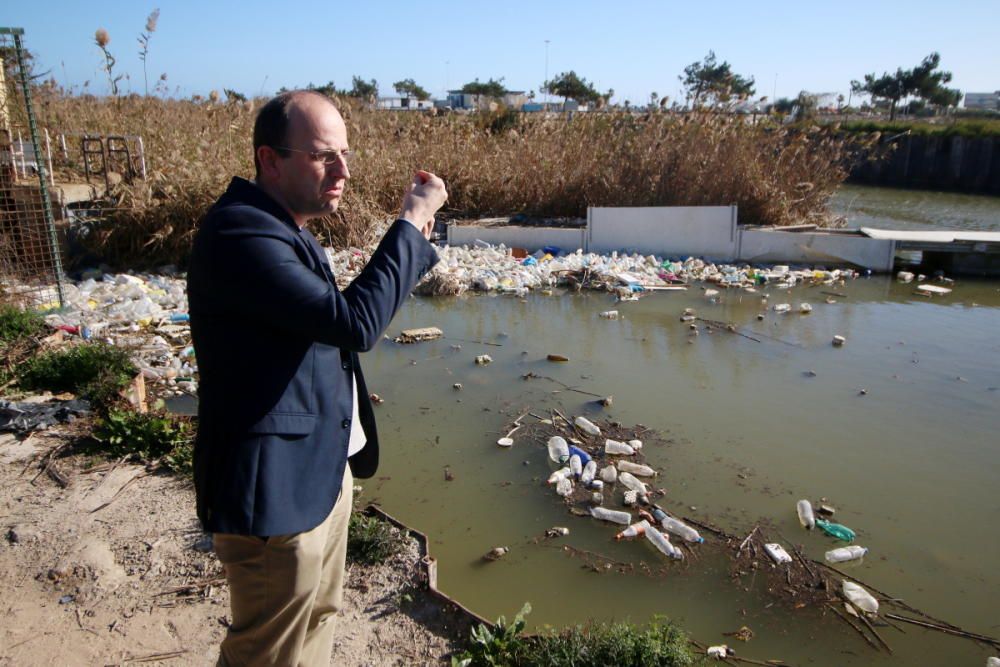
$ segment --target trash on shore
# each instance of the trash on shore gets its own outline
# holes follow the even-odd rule
[[[851,529],[840,524],[834,523],[821,519],[815,519],[815,525],[828,535],[847,542],[852,542],[856,537],[855,532]]]
[[[547,355],[547,360],[554,362],[568,362],[569,358],[565,356],[560,354],[556,354],[552,353]]]
[[[485,561],[494,561],[498,560],[504,556],[510,551],[509,547],[503,546],[495,547],[486,552],[481,558]]]
[[[408,329],[401,331],[400,335],[393,339],[395,343],[404,344],[410,344],[437,339],[443,337],[443,331],[437,327],[424,327],[418,328]]]
[[[776,543],[764,543],[764,549],[767,554],[776,564],[791,563],[792,559],[791,557],[780,544]]]
[[[54,399],[46,402],[31,401],[15,402],[0,399],[0,432],[13,432],[18,435],[29,434],[35,431],[43,430],[60,423],[67,423],[86,415],[90,412],[90,402],[81,399],[65,400]]]
[[[916,292],[926,296],[941,295],[945,295],[951,293],[953,289],[929,284],[921,284],[916,287]]]
[[[493,361],[489,355],[485,354],[483,355],[479,355],[475,357],[475,361],[476,365],[487,365]]]

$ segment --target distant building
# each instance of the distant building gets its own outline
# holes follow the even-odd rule
[[[380,109],[393,110],[426,110],[434,107],[434,102],[431,100],[421,100],[411,97],[385,97],[377,99],[376,107]]]
[[[990,110],[1000,110],[1000,91],[989,93],[977,93],[969,92],[965,94],[964,105],[965,109]]]
[[[497,100],[488,96],[465,93],[460,90],[448,91],[447,104],[453,109],[460,109],[473,110],[485,108],[489,108],[490,104],[498,102],[509,108],[520,109],[530,100],[524,91],[507,91],[501,99]]]

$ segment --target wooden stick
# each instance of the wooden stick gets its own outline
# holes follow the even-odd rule
[[[890,654],[893,654],[893,651],[877,631],[868,619],[864,615],[863,613],[859,613],[858,617],[886,649]]]
[[[754,528],[751,531],[748,535],[739,546],[738,553],[741,553],[747,544],[758,530],[759,526],[755,524]]]
[[[878,645],[865,633],[861,627],[857,625],[832,605],[828,605],[831,611],[832,611],[849,625],[865,639],[865,641],[877,651],[879,650]]]
[[[1000,647],[1000,639],[985,636],[959,629],[954,629],[946,626],[940,625],[885,612],[884,617],[909,623],[923,627],[936,630],[945,633],[976,640],[992,645],[996,647]]]
[[[500,344],[477,340],[471,340],[453,337],[446,336],[442,336],[442,339],[469,343],[486,345],[491,346],[501,347],[504,345]]]
[[[683,517],[684,521],[709,531],[727,540],[735,541],[739,539],[739,538],[720,529],[693,519],[689,517]]]
[[[151,473],[144,472],[136,475],[125,483],[122,486],[111,499],[89,512],[92,514],[104,509],[112,504],[125,490],[128,487],[139,479],[147,476]]]

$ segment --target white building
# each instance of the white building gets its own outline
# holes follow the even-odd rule
[[[431,99],[425,100],[421,100],[411,97],[383,97],[378,99],[376,106],[378,109],[395,110],[426,110],[434,107],[434,103]]]
[[[977,93],[969,92],[965,94],[964,105],[965,109],[992,110],[1000,110],[1000,91],[989,93]]]

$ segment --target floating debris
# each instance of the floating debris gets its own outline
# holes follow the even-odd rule
[[[569,358],[563,355],[559,354],[547,354],[547,360],[553,362],[568,362]]]
[[[483,355],[479,355],[475,357],[475,363],[478,365],[487,365],[493,361],[489,355],[485,354]]]
[[[832,340],[832,345],[836,347],[842,347],[846,342],[846,338],[841,335],[835,335]]]
[[[434,327],[423,327],[403,330],[393,341],[402,344],[410,344],[437,339],[443,337],[443,332],[440,328]]]
[[[482,556],[482,560],[491,562],[498,560],[504,556],[510,551],[509,547],[503,546],[495,547],[491,549]]]

